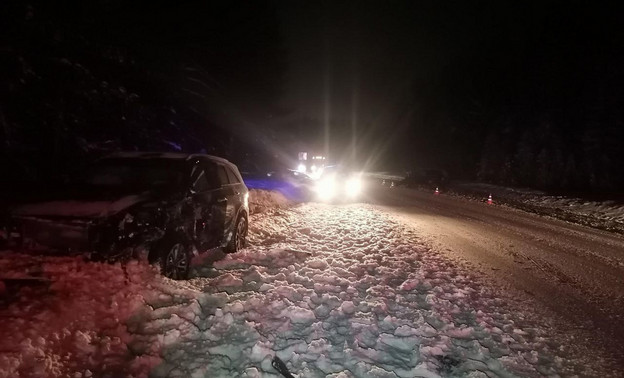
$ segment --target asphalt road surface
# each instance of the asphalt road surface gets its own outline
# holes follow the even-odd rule
[[[569,326],[591,336],[587,342],[610,350],[616,363],[624,363],[624,236],[590,228],[501,206],[450,196],[401,187],[393,188],[372,186],[370,202],[395,215],[409,224],[434,248],[446,254],[453,259],[468,262],[504,286],[522,295],[534,298],[535,304],[569,322]]]

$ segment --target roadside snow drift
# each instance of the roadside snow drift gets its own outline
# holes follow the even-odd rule
[[[553,217],[579,224],[624,234],[624,203],[620,200],[606,200],[600,201],[557,195],[549,195],[543,191],[529,189],[513,188],[481,183],[453,183],[453,189],[459,195],[465,194],[485,200],[489,194],[493,195],[495,203],[503,203],[523,210]]]
[[[278,377],[270,362],[274,356],[281,358],[296,377],[480,377],[605,375],[592,369],[591,362],[576,360],[568,346],[549,336],[549,329],[526,313],[513,311],[497,291],[479,283],[480,279],[426,247],[415,233],[370,205],[355,204],[340,206],[309,204],[279,210],[274,207],[251,217],[250,248],[210,264],[195,265],[192,280],[175,282],[161,277],[150,267],[134,262],[127,266],[86,263],[74,258],[38,257],[7,252],[0,254],[0,268],[7,277],[37,277],[31,283],[8,279],[0,310],[0,377],[120,377]]]
[[[267,190],[261,189],[249,189],[249,209],[251,214],[259,213],[273,208],[279,208],[288,207],[291,202],[281,193],[276,191]]]

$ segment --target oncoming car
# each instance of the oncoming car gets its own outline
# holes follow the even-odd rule
[[[316,181],[314,191],[318,200],[323,201],[351,201],[360,199],[362,194],[363,186],[363,182],[361,174],[352,172],[338,167],[326,167],[321,175]]]
[[[11,220],[21,242],[35,243],[60,252],[77,251],[97,260],[116,261],[131,258],[147,258],[149,262],[159,264],[163,275],[175,279],[187,279],[192,254],[221,246],[227,252],[238,251],[245,246],[248,224],[248,191],[236,166],[225,159],[201,154],[157,153],[131,152],[115,154],[101,159],[88,167],[53,198],[19,206],[12,211]]]

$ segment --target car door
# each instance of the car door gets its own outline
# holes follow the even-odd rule
[[[206,249],[213,248],[219,245],[224,231],[223,227],[225,220],[225,209],[227,202],[223,192],[223,186],[220,180],[216,164],[209,161],[202,161],[197,164],[193,170],[191,182],[192,201],[193,201],[194,232],[197,242],[201,249]]]
[[[233,167],[226,165],[225,167],[228,178],[229,188],[228,192],[231,197],[231,201],[233,206],[234,215],[233,213],[233,221],[235,221],[240,208],[243,205],[246,192],[246,188],[241,180],[240,175],[235,172]]]
[[[236,217],[239,204],[238,195],[235,185],[230,182],[228,171],[229,167],[223,163],[218,163],[217,166],[219,180],[222,184],[222,193],[225,199],[224,216],[223,232],[222,236],[227,239],[227,235],[232,231]]]
[[[214,173],[219,185],[218,196],[213,206],[213,210],[215,213],[213,225],[214,232],[213,237],[215,242],[214,246],[220,246],[223,242],[225,234],[231,221],[231,209],[230,211],[231,203],[230,194],[228,190],[229,182],[223,165],[217,162],[210,162],[211,166],[214,167]]]

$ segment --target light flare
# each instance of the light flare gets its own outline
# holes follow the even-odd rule
[[[317,194],[320,200],[329,200],[333,198],[336,194],[336,186],[335,179],[334,176],[321,179],[317,182],[316,189]]]
[[[345,193],[348,197],[352,198],[358,196],[360,193],[362,189],[362,183],[360,178],[358,177],[353,177],[349,179],[348,179],[346,183],[345,189]]]

